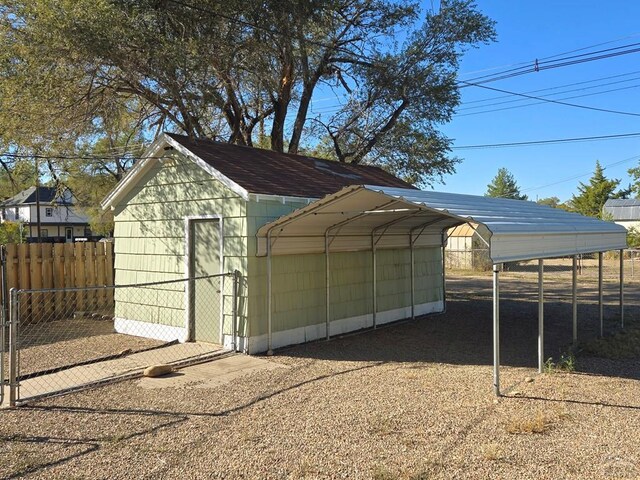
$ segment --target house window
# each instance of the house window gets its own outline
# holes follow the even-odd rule
[[[48,236],[48,229],[41,229],[41,237],[43,238],[47,238]]]
[[[19,218],[19,208],[16,207],[15,210],[15,220],[19,220],[20,216]]]
[[[45,208],[45,216],[48,217],[52,217],[53,215],[53,209],[52,207],[49,207]]]

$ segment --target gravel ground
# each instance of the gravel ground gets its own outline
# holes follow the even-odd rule
[[[84,361],[116,354],[128,350],[137,351],[145,348],[162,344],[164,342],[145,338],[119,334],[114,333],[113,321],[98,320],[89,318],[72,318],[58,321],[27,325],[21,330],[22,348],[20,352],[20,359],[21,375],[69,365]],[[5,354],[5,370],[8,369],[8,361]]]
[[[211,389],[143,389],[135,380],[49,400],[15,410],[0,412],[0,476],[55,479],[84,478],[109,479],[150,478],[261,478],[446,479],[455,478],[554,479],[640,479],[640,359],[616,360],[578,356],[576,373],[535,374],[537,324],[534,281],[512,278],[504,283],[501,327],[503,351],[502,383],[509,394],[498,399],[492,395],[491,340],[491,303],[487,295],[490,278],[451,278],[449,312],[342,338],[282,350],[269,360],[287,365],[291,368],[250,374],[234,383]],[[545,346],[550,356],[562,351],[570,339],[570,305],[558,303],[566,297],[566,286],[549,282]],[[596,328],[594,305],[580,305],[581,338],[587,339]],[[627,324],[637,327],[639,310],[635,293],[628,296]],[[581,297],[590,298],[594,293],[584,286]],[[613,318],[615,307],[606,311]]]

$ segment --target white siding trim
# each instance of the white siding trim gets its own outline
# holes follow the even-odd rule
[[[325,323],[302,327],[272,333],[273,349],[291,345],[300,344],[326,337]],[[372,313],[332,321],[330,325],[330,334],[333,336],[372,327],[373,323]],[[376,320],[377,325],[393,322],[399,320],[410,318],[411,314],[411,306],[394,309],[377,313]],[[254,354],[268,351],[268,334],[262,335],[248,338],[246,353]],[[415,314],[419,316],[430,313],[444,312],[444,302],[440,300],[415,306]]]
[[[124,318],[116,317],[114,321],[114,328],[117,333],[155,339],[163,341],[171,341],[178,340],[181,342],[185,342],[185,328],[149,322],[145,322],[136,320],[132,320]]]

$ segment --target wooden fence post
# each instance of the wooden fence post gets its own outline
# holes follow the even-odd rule
[[[53,244],[53,286],[56,290],[65,288],[65,267],[64,248],[64,244],[60,243]],[[55,294],[55,309],[56,315],[64,315],[65,311],[64,304],[64,294],[58,290]]]
[[[76,288],[84,288],[86,285],[86,268],[85,247],[84,243],[80,242],[74,245],[75,255],[75,272]],[[76,306],[79,311],[84,311],[85,305],[85,291],[78,291],[76,294]]]

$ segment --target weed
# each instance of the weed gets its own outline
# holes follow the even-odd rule
[[[397,480],[399,477],[391,472],[387,468],[380,466],[376,466],[373,471],[372,478],[374,480]]]
[[[596,339],[592,341],[581,344],[581,353],[592,356],[611,359],[623,359],[640,358],[640,328],[634,327],[619,332],[610,336]]]
[[[506,427],[506,431],[511,434],[541,434],[546,432],[551,427],[552,423],[551,418],[543,412],[538,412],[535,416],[531,417],[517,418],[513,418]]]
[[[554,362],[552,357],[549,357],[544,364],[544,373],[570,372],[574,372],[576,369],[576,362],[575,357],[573,353],[563,353],[558,361]]]
[[[381,415],[376,415],[370,423],[369,429],[370,433],[376,434],[384,436],[389,435],[398,431],[399,429],[397,420],[394,418]]]
[[[498,444],[494,443],[489,443],[482,448],[482,453],[483,457],[487,460],[494,461],[499,460],[503,457],[503,453],[502,449]]]
[[[409,478],[409,480],[428,480],[432,478],[430,473],[426,471],[422,471],[415,474],[412,474]]]

